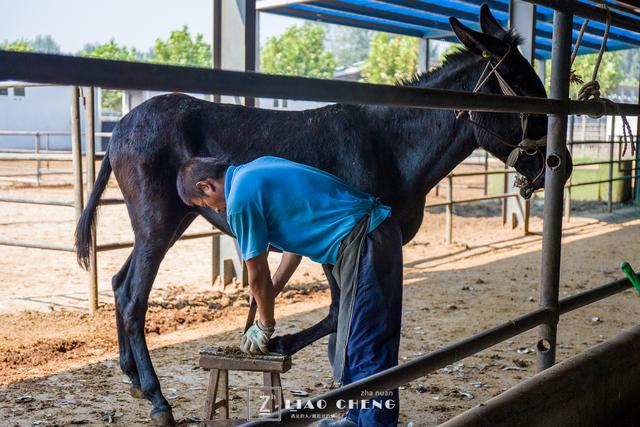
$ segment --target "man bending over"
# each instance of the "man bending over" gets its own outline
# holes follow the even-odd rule
[[[342,384],[347,384],[397,365],[400,333],[402,294],[402,240],[399,227],[389,207],[380,203],[376,197],[355,189],[339,178],[316,168],[275,157],[261,157],[248,163],[234,166],[215,158],[194,158],[185,163],[179,171],[177,186],[180,197],[186,204],[210,208],[219,213],[225,212],[230,229],[235,234],[248,269],[250,290],[257,303],[259,319],[242,337],[241,350],[253,354],[268,353],[268,342],[275,330],[274,301],[299,264],[303,255],[318,263],[333,265],[332,273],[340,287],[339,313],[332,367],[335,379]],[[350,410],[342,420],[322,420],[321,426],[347,427],[354,426],[397,426],[399,407],[397,388],[388,396],[374,398],[380,404]],[[282,261],[272,278],[267,260],[269,245],[283,251]]]

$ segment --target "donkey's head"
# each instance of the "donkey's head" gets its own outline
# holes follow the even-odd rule
[[[545,136],[547,132],[547,115],[522,115],[510,113],[490,113],[470,112],[470,119],[478,145],[516,169],[523,176],[518,180],[522,197],[529,198],[533,191],[544,186],[544,173],[546,153]],[[546,92],[543,84],[528,61],[522,56],[517,47],[520,39],[513,31],[505,30],[493,16],[487,5],[483,5],[480,14],[480,24],[482,32],[475,31],[462,24],[454,17],[449,20],[457,37],[470,53],[477,56],[480,70],[486,68],[483,78],[497,64],[496,73],[488,78],[479,90],[481,92],[502,94],[508,92],[512,92],[519,96],[546,97]],[[566,179],[571,174],[572,166],[571,157],[567,150],[566,156]],[[502,88],[499,79],[503,79]],[[513,148],[519,144],[521,148]]]

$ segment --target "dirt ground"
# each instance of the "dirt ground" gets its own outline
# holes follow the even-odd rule
[[[99,276],[102,306],[94,317],[85,312],[87,275],[79,270],[71,254],[0,246],[0,421],[0,425],[103,425],[111,420],[120,425],[149,425],[149,403],[129,397],[127,379],[119,369],[109,278],[126,258],[127,249],[100,254]],[[404,295],[401,363],[537,308],[541,237],[541,218],[533,217],[530,236],[501,226],[496,202],[456,209],[453,245],[442,244],[444,214],[429,212],[418,235],[404,249]],[[237,345],[248,307],[242,295],[217,292],[211,288],[210,240],[179,241],[164,261],[152,294],[146,329],[153,360],[165,394],[172,405],[176,419],[185,424],[195,423],[202,414],[207,372],[197,367],[198,351],[205,346]],[[496,395],[534,374],[536,334],[533,330],[401,387],[401,425],[428,426],[439,423]],[[627,207],[610,214],[577,211],[564,229],[561,298],[622,277],[617,265],[623,260],[640,266],[640,208]],[[640,298],[630,290],[561,317],[558,357],[561,361],[609,338],[636,323]],[[292,280],[292,287],[279,298],[277,312],[279,333],[291,333],[314,323],[326,315],[329,296],[320,267],[305,260]],[[73,209],[2,204],[0,208],[0,230],[3,238],[69,243],[72,231]],[[292,370],[282,376],[286,398],[294,390],[303,390],[313,395],[326,391],[332,386],[324,339],[294,355]],[[98,234],[102,242],[130,239],[126,215],[121,205],[102,208]],[[247,387],[261,384],[260,375],[234,372],[230,374],[232,417],[245,416]],[[29,195],[68,200],[71,192],[66,188],[29,189]],[[26,191],[13,186],[2,188],[2,196],[24,195]],[[199,221],[190,231],[209,230],[209,225]],[[271,262],[275,267],[279,258],[272,255]]]

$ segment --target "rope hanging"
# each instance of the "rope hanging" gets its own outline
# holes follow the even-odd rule
[[[609,99],[601,96],[600,85],[597,79],[600,66],[606,49],[606,45],[610,31],[611,13],[608,6],[602,5],[606,10],[607,16],[605,29],[601,46],[599,50],[590,81],[584,83],[580,77],[576,74],[575,70],[571,69],[570,78],[571,83],[583,83],[577,95],[577,100],[598,102],[602,105],[601,114],[589,117],[598,118],[603,117],[605,104],[611,106],[622,119],[623,136],[622,140],[624,141],[622,156],[626,155],[627,146],[630,140],[631,153],[635,155],[635,143],[632,130],[626,116],[622,114],[618,105]],[[577,56],[580,45],[586,29],[589,23],[589,19],[585,19],[582,25],[571,56],[571,68]]]

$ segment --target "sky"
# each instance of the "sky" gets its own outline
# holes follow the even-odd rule
[[[50,34],[65,53],[75,53],[81,50],[86,43],[105,43],[112,37],[119,43],[146,52],[152,47],[156,38],[166,38],[172,30],[178,29],[186,23],[192,33],[202,33],[207,41],[212,42],[212,0],[108,0],[104,1],[88,0],[0,0],[0,42],[11,41],[22,38],[31,39],[40,34]],[[281,34],[287,26],[304,21],[260,12],[259,28],[261,45],[270,36]]]

